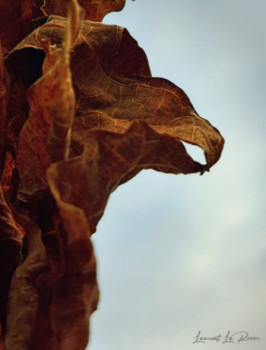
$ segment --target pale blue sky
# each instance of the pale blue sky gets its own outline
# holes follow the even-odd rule
[[[126,27],[147,54],[153,75],[166,78],[185,90],[198,113],[218,128],[226,139],[225,148],[220,162],[204,175],[175,176],[149,171],[143,172],[128,183],[119,187],[111,197],[104,216],[93,239],[98,259],[101,299],[98,310],[92,317],[90,350],[194,350],[242,349],[264,350],[266,345],[266,290],[265,187],[265,134],[266,128],[264,103],[266,95],[266,33],[265,22],[266,0],[247,1],[243,0],[127,0],[124,11],[106,16],[105,23],[116,24]],[[262,340],[236,344],[193,344],[193,339],[200,329],[205,336],[246,331]],[[195,152],[195,157],[203,158],[200,152]]]

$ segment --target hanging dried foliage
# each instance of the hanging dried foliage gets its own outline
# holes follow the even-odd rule
[[[6,56],[0,55],[0,168],[2,177],[0,197],[0,283],[2,338],[6,350],[34,350],[85,349],[89,336],[89,316],[96,309],[99,295],[96,274],[96,262],[90,237],[95,231],[110,195],[119,185],[129,180],[143,169],[153,169],[161,172],[178,174],[203,173],[218,161],[222,151],[224,141],[217,129],[197,114],[185,93],[179,88],[165,79],[151,77],[148,62],[144,52],[124,28],[99,23],[105,14],[122,9],[126,1],[80,0],[81,9],[75,0],[40,1],[36,0],[12,1],[9,6],[1,0],[1,38]],[[194,161],[187,152],[182,141],[201,147],[205,154],[206,165]],[[14,37],[6,30],[5,23],[14,20]],[[32,20],[36,29],[30,29]],[[43,15],[51,17],[38,18]]]

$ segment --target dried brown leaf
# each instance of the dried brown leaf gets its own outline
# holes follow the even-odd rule
[[[126,0],[79,0],[79,4],[84,10],[84,18],[88,20],[95,21],[102,21],[103,17],[109,13],[116,11],[121,11],[125,4]],[[66,8],[65,6],[66,0],[45,0],[42,9],[45,15],[53,15],[66,16]]]
[[[0,40],[2,43],[4,53],[8,52],[14,48],[22,39],[32,31],[35,25],[34,21],[38,22],[39,19],[44,16],[55,15],[66,17],[67,12],[66,5],[73,2],[65,0],[0,0]],[[84,18],[93,21],[102,21],[103,17],[109,13],[122,10],[125,4],[126,0],[80,0],[79,3],[84,10]]]
[[[6,139],[7,117],[7,108],[9,100],[9,87],[10,83],[9,79],[3,60],[1,41],[0,42],[0,181],[2,175],[5,158],[6,146]]]
[[[11,277],[20,259],[21,254],[22,236],[17,228],[12,216],[12,214],[4,198],[1,182],[2,175],[4,168],[4,164],[6,157],[6,137],[7,115],[7,108],[9,97],[9,78],[6,71],[3,60],[1,46],[0,42],[0,314],[2,327],[1,327],[4,332],[5,324],[6,307]]]
[[[11,211],[5,201],[2,190],[1,185],[0,186],[0,314],[2,327],[2,331],[5,331],[6,315],[6,310],[8,298],[10,282],[14,271],[16,268],[21,258],[22,236],[21,232],[18,229],[14,221]],[[1,332],[0,337],[1,339]]]
[[[85,349],[88,341],[89,325],[89,316],[97,306],[99,293],[96,278],[96,262],[86,220],[82,210],[71,210],[69,224],[65,223],[66,231],[61,227],[56,227],[54,232],[44,235],[38,225],[27,218],[26,214],[16,213],[16,218],[24,228],[26,233],[28,252],[24,261],[16,270],[11,283],[8,315],[7,330],[5,338],[5,350],[48,350],[72,349],[77,350]]]
[[[41,238],[41,232],[37,225],[29,221],[23,226],[27,229],[28,247],[28,254],[26,258],[16,270],[11,283],[10,289],[9,306],[7,324],[7,332],[5,338],[5,350],[28,350],[31,345],[35,327],[36,317],[39,305],[39,299],[38,290],[34,283],[38,275],[45,269],[47,269],[47,260],[44,247]]]
[[[179,88],[165,79],[149,77],[149,69],[145,55],[135,42],[123,28],[85,21],[71,60],[71,67],[77,102],[76,118],[73,125],[71,157],[81,154],[84,146],[88,149],[93,142],[102,143],[104,138],[115,143],[114,149],[123,149],[119,157],[132,159],[132,163],[124,173],[114,175],[109,171],[110,183],[117,182],[112,177],[125,181],[142,169],[150,168],[164,172],[183,173],[202,172],[210,167],[219,159],[223,145],[223,139],[217,130],[206,120],[198,116],[186,94]],[[20,193],[32,195],[37,191],[47,187],[45,172],[50,163],[45,142],[51,126],[51,117],[48,117],[46,103],[42,96],[47,95],[47,89],[53,92],[52,85],[47,84],[48,88],[44,87],[45,78],[49,76],[48,71],[31,86],[28,95],[30,110],[29,118],[20,135],[20,144],[17,159],[17,165],[20,172]],[[31,47],[42,50],[42,40],[48,38],[60,48],[64,31],[65,21],[59,17],[54,17],[22,42],[15,50],[14,54]],[[204,150],[207,162],[205,166],[194,162],[186,152],[181,141],[185,141],[199,146]],[[137,143],[140,150],[133,161],[132,153],[136,154],[131,145]],[[129,144],[125,146],[126,132],[131,135]],[[132,136],[134,128],[138,130],[135,134],[136,142]],[[124,46],[128,47],[131,57],[127,54]],[[119,146],[119,137],[123,146]]]
[[[26,35],[30,33],[32,29],[31,25],[31,21],[36,18],[43,16],[40,6],[42,5],[43,0],[0,0],[0,40],[2,41],[3,51],[4,53],[9,51],[25,37]]]
[[[52,231],[42,233],[39,226],[26,216],[15,211],[16,218],[24,228],[28,244],[26,258],[16,270],[12,280],[10,292],[7,329],[5,340],[5,350],[12,350],[38,350],[56,350],[65,349],[78,350],[85,349],[88,341],[89,325],[89,316],[97,306],[99,295],[96,277],[96,262],[90,237],[90,233],[87,221],[81,209],[70,208],[69,222],[64,220],[65,229],[56,223],[56,210],[48,217],[49,221],[55,220]],[[43,43],[46,54],[46,60],[43,68],[44,74],[34,92],[37,94],[35,107],[48,122],[49,126],[45,134],[48,138],[42,138],[43,144],[38,143],[37,147],[42,146],[48,162],[50,162],[49,149],[58,144],[49,143],[50,132],[53,137],[58,125],[64,129],[71,130],[74,114],[73,108],[75,101],[72,89],[68,54],[77,29],[70,20],[68,27],[70,32],[66,34],[63,48],[53,48],[47,40]],[[36,114],[35,123],[31,124],[31,118],[24,126],[21,132],[22,138],[27,139],[31,137],[30,132],[32,125],[39,127]],[[23,144],[19,143],[17,159],[16,161],[19,169],[20,149],[23,155]],[[31,213],[38,219],[38,208],[34,208]],[[30,143],[25,143],[26,151],[25,155],[29,154]],[[63,215],[68,216],[68,208],[64,207]],[[59,139],[63,135],[55,134]],[[52,244],[48,242],[52,239]]]
[[[88,339],[89,317],[98,303],[98,289],[96,277],[96,263],[90,238],[102,216],[110,194],[121,184],[127,181],[145,168],[175,174],[203,173],[217,162],[221,154],[224,141],[219,132],[209,122],[198,115],[183,90],[164,79],[151,77],[146,55],[124,28],[85,20],[80,24],[81,14],[75,0],[69,2],[69,15],[67,20],[61,17],[54,16],[19,43],[6,59],[13,86],[22,91],[16,101],[14,87],[11,91],[11,101],[16,102],[9,108],[8,145],[14,153],[15,165],[19,175],[17,199],[29,208],[40,225],[31,221],[22,223],[29,243],[28,254],[13,278],[6,342],[8,350],[36,350],[85,349]],[[123,8],[124,1],[92,1],[84,1],[86,17],[94,21],[100,21],[105,13]],[[199,146],[205,152],[206,164],[195,162],[186,151],[183,141]],[[47,1],[43,5],[44,12],[61,14],[62,1]],[[15,110],[25,102],[24,90],[28,85],[27,98],[29,113],[27,122],[27,109]],[[49,206],[52,194],[59,210],[52,204],[46,215],[39,209]],[[20,127],[15,130],[12,126],[20,123]]]

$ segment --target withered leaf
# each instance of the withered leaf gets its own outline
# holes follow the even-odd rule
[[[18,229],[14,221],[11,211],[5,201],[2,190],[1,185],[0,186],[0,313],[2,329],[3,333],[5,331],[6,315],[6,310],[8,298],[10,282],[12,277],[13,273],[21,259],[22,237],[22,233]]]
[[[71,58],[71,68],[77,103],[76,113],[71,139],[71,159],[53,165],[54,179],[58,178],[58,182],[66,184],[68,196],[65,200],[84,208],[93,232],[103,211],[109,195],[119,184],[126,181],[143,169],[153,169],[165,172],[185,174],[207,170],[219,159],[223,145],[223,139],[218,131],[206,120],[198,116],[186,94],[179,88],[165,79],[151,78],[145,54],[124,28],[83,21],[80,35]],[[51,117],[46,105],[42,101],[42,97],[52,96],[53,86],[46,83],[52,70],[47,72],[29,88],[28,99],[30,107],[29,119],[25,124],[19,138],[19,148],[17,156],[17,166],[20,173],[19,196],[31,195],[48,187],[45,173],[51,162],[47,151],[46,142],[51,126]],[[33,47],[43,51],[43,39],[49,38],[54,45],[61,46],[66,21],[60,17],[52,17],[50,21],[39,28],[18,45],[10,56],[20,54]],[[187,153],[182,141],[197,145],[204,150],[207,162],[205,166],[193,161]],[[84,181],[90,182],[87,186],[78,188]],[[57,184],[58,189],[65,186]],[[88,186],[93,189],[84,191]]]
[[[34,331],[37,313],[39,305],[39,298],[38,291],[34,284],[37,277],[43,270],[47,268],[47,261],[43,244],[41,240],[41,233],[40,229],[37,225],[31,224],[29,220],[24,227],[27,231],[28,245],[28,254],[25,260],[19,266],[16,270],[12,280],[10,289],[9,306],[7,324],[7,333],[5,339],[5,350],[18,349],[25,350],[30,348]]]
[[[35,20],[38,24],[38,20],[44,16],[57,15],[66,17],[66,3],[72,1],[62,0],[0,0],[0,40],[2,43],[4,53],[8,52],[14,48],[22,39],[32,31],[35,25]],[[79,3],[84,10],[84,19],[95,21],[102,21],[103,17],[109,13],[122,10],[125,4],[126,0],[79,0]]]
[[[5,201],[2,189],[1,181],[6,155],[6,142],[7,108],[9,96],[9,79],[3,62],[2,51],[0,42],[0,312],[2,331],[5,331],[5,320],[7,300],[8,298],[9,286],[12,275],[19,261],[21,256],[22,236],[17,228],[13,219],[11,211]]]
[[[0,180],[2,175],[5,158],[6,144],[6,139],[7,117],[7,107],[9,100],[9,83],[10,85],[9,79],[3,60],[2,47],[0,41]]]
[[[105,14],[123,7],[124,1],[83,0],[86,20],[81,22],[81,12],[75,0],[68,2],[68,19],[53,15],[46,22],[22,40],[5,59],[12,83],[10,100],[15,102],[8,108],[7,145],[13,154],[14,166],[18,174],[16,202],[28,209],[35,222],[26,216],[21,220],[28,242],[28,251],[12,280],[6,339],[6,350],[36,350],[85,349],[89,334],[89,316],[96,308],[99,295],[96,276],[96,262],[90,237],[95,231],[110,195],[119,185],[129,180],[143,169],[153,169],[161,172],[178,174],[203,173],[217,162],[221,154],[224,141],[219,132],[209,122],[198,115],[183,90],[164,79],[151,77],[148,62],[144,52],[124,28],[98,23]],[[205,152],[206,164],[195,162],[186,151],[183,141],[199,146]],[[65,15],[62,5],[63,1],[47,1],[43,2],[41,7],[45,14]],[[23,107],[27,99],[30,113]],[[16,100],[16,89],[20,92]]]
[[[72,210],[70,226],[65,221],[65,230],[55,225],[53,232],[49,232],[48,236],[53,236],[52,242],[60,248],[57,252],[49,243],[49,238],[42,234],[40,227],[26,216],[16,212],[16,217],[25,229],[28,243],[28,251],[25,259],[16,270],[11,283],[8,314],[7,330],[5,338],[5,350],[28,350],[29,348],[39,350],[54,350],[65,349],[78,350],[85,349],[88,341],[89,325],[89,316],[96,308],[98,301],[98,289],[96,277],[96,262],[90,237],[87,220],[82,212],[76,212]],[[44,109],[44,116],[50,119],[51,125],[46,142],[47,150],[55,144],[50,142],[49,132],[56,136],[58,125],[62,128],[70,129],[73,122],[73,106],[75,101],[73,96],[68,57],[71,41],[74,37],[75,27],[70,21],[68,28],[73,32],[67,31],[63,49],[53,51],[48,41],[44,42],[44,47],[47,57],[43,68],[45,77],[39,96],[40,109]],[[51,96],[50,92],[57,90],[59,94]],[[59,102],[60,114],[56,113]],[[57,104],[53,103],[54,96]],[[69,104],[62,105],[69,100]]]
[[[0,0],[0,40],[2,43],[4,53],[10,51],[17,44],[28,34],[31,32],[31,21],[36,18],[43,16],[43,14],[40,8],[44,0]]]
[[[116,11],[121,11],[125,4],[126,0],[79,0],[79,4],[84,10],[84,19],[95,21],[102,21],[103,17],[109,13]],[[66,7],[64,6],[65,0],[46,0],[43,4],[42,9],[45,15],[53,15],[66,16]]]

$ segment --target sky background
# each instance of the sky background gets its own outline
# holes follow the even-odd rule
[[[98,260],[98,270],[101,299],[98,309],[92,317],[90,345],[87,350],[220,350],[244,349],[264,350],[266,346],[266,282],[265,167],[265,147],[266,49],[265,0],[246,1],[242,0],[128,0],[123,11],[106,16],[104,22],[124,26],[146,52],[153,76],[166,78],[182,88],[190,98],[197,112],[219,129],[226,141],[224,151],[220,160],[210,171],[202,176],[196,175],[170,175],[145,170],[129,182],[119,187],[111,197],[102,220],[93,239]],[[208,342],[193,344],[194,338],[200,330],[202,336],[224,335],[228,332],[247,331],[251,337],[260,337],[260,341],[250,341],[237,344]],[[191,148],[191,153],[197,160],[203,160],[202,153]]]

